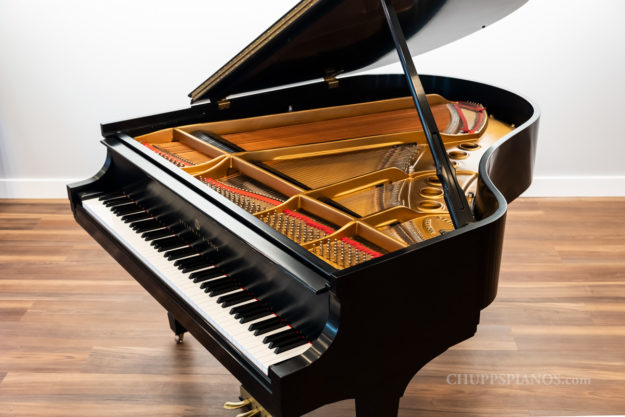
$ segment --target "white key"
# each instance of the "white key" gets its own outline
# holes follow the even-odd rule
[[[203,317],[227,340],[234,346],[258,368],[267,375],[269,366],[287,359],[300,355],[310,347],[309,343],[279,354],[262,342],[264,338],[272,334],[278,333],[289,329],[288,324],[282,327],[258,336],[248,330],[252,323],[269,319],[276,316],[269,312],[265,316],[246,323],[242,324],[229,313],[232,308],[257,301],[253,299],[225,308],[216,302],[219,296],[211,297],[200,288],[202,283],[195,283],[189,277],[190,273],[184,273],[174,266],[175,261],[169,261],[164,256],[164,252],[159,252],[148,242],[141,238],[142,233],[138,233],[131,229],[129,223],[125,223],[98,199],[94,198],[82,202],[83,207],[95,218],[114,236],[151,269],[156,272],[161,279],[184,299],[194,309]],[[243,290],[237,289],[223,295],[235,293]]]

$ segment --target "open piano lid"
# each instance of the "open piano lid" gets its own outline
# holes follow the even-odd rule
[[[391,35],[379,0],[302,0],[271,27],[193,91],[189,94],[192,103],[207,99],[217,101],[231,95],[324,78],[359,70],[383,66],[397,61],[397,56]],[[416,55],[438,47],[474,32],[500,19],[523,5],[528,0],[393,0],[392,3],[398,15],[412,54]]]

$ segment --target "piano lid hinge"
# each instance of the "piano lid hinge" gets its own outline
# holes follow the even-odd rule
[[[218,110],[226,110],[230,108],[230,101],[225,98],[217,101]]]
[[[339,81],[336,77],[342,73],[343,71],[326,70],[325,72],[324,81],[328,84],[328,88],[337,88],[339,85]]]

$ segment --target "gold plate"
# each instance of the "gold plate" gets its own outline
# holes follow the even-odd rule
[[[166,149],[176,157],[193,156],[193,165],[180,168],[204,183],[206,187],[221,194],[337,269],[344,269],[453,230],[431,154],[419,123],[411,98],[395,99],[185,126],[162,130],[135,138],[139,142]],[[461,185],[471,204],[475,194],[479,161],[490,146],[514,129],[488,115],[479,104],[451,102],[438,95],[429,95],[428,100],[438,113],[437,122],[444,123],[441,135]],[[237,146],[255,149],[230,153],[192,135],[196,131],[210,132],[213,137],[220,135]],[[403,116],[414,112],[412,121]],[[336,130],[327,131],[327,126],[334,126]],[[310,135],[317,131],[321,133],[316,137]]]

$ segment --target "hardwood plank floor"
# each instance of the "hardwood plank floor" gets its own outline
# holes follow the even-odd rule
[[[223,402],[236,398],[239,383],[189,335],[183,345],[175,345],[163,309],[74,222],[66,200],[0,200],[0,416],[235,416],[221,408]],[[498,298],[483,312],[477,335],[433,360],[414,378],[401,402],[400,416],[511,417],[625,414],[625,199],[521,199],[510,206]],[[317,417],[354,416],[353,401],[342,401],[308,414]]]

